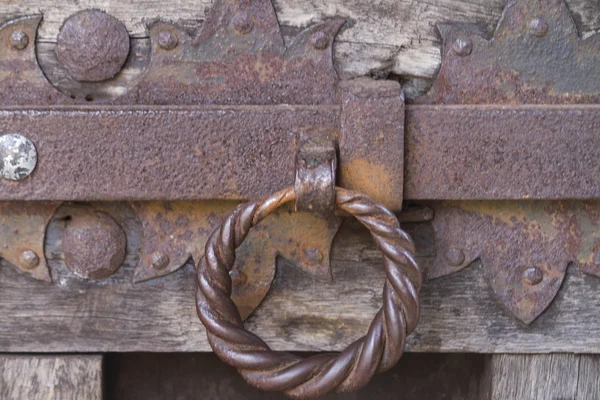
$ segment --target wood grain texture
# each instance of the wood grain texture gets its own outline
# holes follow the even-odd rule
[[[7,400],[40,400],[44,399],[61,400],[102,400],[102,356],[22,356],[0,355],[0,399]]]
[[[579,371],[577,392],[578,394],[577,400],[592,399],[600,399],[600,357],[595,355],[581,355],[579,359]]]
[[[486,362],[485,383],[488,399],[493,400],[515,399],[524,400],[577,400],[596,399],[600,397],[599,384],[599,356],[567,354],[553,354],[551,355],[498,355],[490,356]]]
[[[425,1],[403,0],[380,0],[368,2],[357,0],[316,1],[312,0],[275,0],[274,4],[287,41],[304,27],[331,17],[340,16],[348,18],[351,23],[339,36],[335,48],[335,62],[340,75],[345,78],[368,75],[383,77],[395,74],[407,85],[408,97],[415,97],[427,90],[441,63],[440,38],[435,27],[438,23],[457,22],[475,24],[492,33],[506,4],[507,0],[435,0]],[[207,0],[181,0],[166,2],[159,0],[134,0],[127,2],[116,0],[32,0],[25,2],[14,0],[6,0],[0,6],[0,20],[11,16],[41,13],[45,16],[39,32],[39,42],[46,44],[55,43],[59,30],[66,18],[78,11],[89,8],[102,9],[120,19],[127,27],[133,37],[143,41],[135,47],[142,48],[147,45],[143,42],[147,36],[144,23],[158,18],[180,22],[192,30],[198,29],[213,1]],[[582,34],[589,34],[600,27],[600,4],[591,0],[568,0],[568,4]],[[39,57],[48,75],[61,75],[52,70],[59,67],[55,64],[54,46],[42,47]]]
[[[577,380],[579,372],[579,356],[571,354],[553,354],[551,355],[498,355],[492,356],[487,367],[490,375],[490,400],[518,399],[523,400],[561,400],[576,399],[577,389]]]
[[[247,385],[235,369],[229,367],[212,354],[135,354],[109,355],[106,361],[106,398],[113,400],[153,400],[176,399],[231,400],[283,400],[288,398],[280,393],[268,393],[257,390]],[[432,400],[482,400],[479,395],[480,379],[484,364],[484,356],[476,355],[411,354],[406,356],[398,365],[388,372],[375,376],[369,386],[355,393],[326,395],[322,400],[369,400],[373,399]]]
[[[48,235],[54,237],[46,249],[55,283],[48,284],[35,281],[5,263],[0,269],[0,352],[125,352],[138,351],[177,352],[210,351],[204,330],[196,315],[194,303],[195,284],[193,267],[189,265],[175,274],[151,282],[134,285],[131,281],[136,258],[128,254],[128,264],[109,280],[98,283],[81,280],[68,272],[62,263],[57,235],[52,224]],[[443,279],[426,282],[421,294],[422,314],[420,326],[409,339],[408,350],[414,352],[538,353],[565,352],[600,353],[600,321],[596,314],[600,306],[598,294],[600,279],[583,274],[573,267],[569,270],[563,287],[549,309],[529,327],[519,323],[496,302],[480,265],[476,263],[464,271]],[[335,241],[333,251],[333,282],[320,282],[280,260],[274,285],[266,299],[248,322],[248,327],[278,350],[315,351],[339,350],[363,335],[380,305],[384,274],[379,255],[367,231],[358,227],[355,221],[347,221]],[[420,262],[427,265],[434,253],[432,228],[428,224],[407,226],[417,243]],[[132,240],[129,246],[134,253],[139,243]]]

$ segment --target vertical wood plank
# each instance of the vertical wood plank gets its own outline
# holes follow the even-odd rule
[[[600,399],[600,356],[596,355],[580,355],[578,387],[577,390],[577,400],[594,399]]]
[[[577,397],[579,368],[579,360],[580,356],[572,354],[528,355],[509,355],[502,354],[489,356],[486,365],[486,383],[488,398],[492,400],[516,399],[523,400],[572,400],[580,398],[586,399],[591,397]]]
[[[48,399],[57,400],[102,400],[102,356],[26,356],[0,355],[0,400],[44,400]]]

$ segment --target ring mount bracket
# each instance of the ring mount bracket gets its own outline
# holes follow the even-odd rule
[[[296,178],[294,187],[296,195],[296,211],[301,212],[309,212],[324,218],[334,217],[335,211],[335,187],[336,181],[337,159],[336,151],[332,143],[321,146],[312,143],[303,145],[298,152],[296,158]]]

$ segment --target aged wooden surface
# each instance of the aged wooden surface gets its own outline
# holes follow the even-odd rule
[[[237,372],[223,363],[213,354],[138,354],[108,355],[106,362],[106,399],[117,400],[200,399],[209,400],[283,400],[288,398],[280,393],[265,393],[249,387]],[[483,356],[473,355],[446,355],[420,354],[409,355],[398,365],[390,371],[375,377],[369,386],[356,393],[324,396],[322,400],[362,400],[381,399],[426,400],[481,400],[479,393],[484,363]]]
[[[515,399],[526,400],[561,400],[596,399],[600,398],[598,367],[599,360],[598,356],[566,354],[554,354],[550,355],[495,355],[490,357],[486,363],[486,373],[488,397],[491,400]]]
[[[75,352],[134,351],[182,352],[210,350],[204,331],[195,313],[193,267],[189,266],[170,276],[146,283],[132,285],[134,258],[111,279],[100,284],[77,279],[65,269],[57,246],[59,231],[54,222],[49,231],[48,254],[54,280],[52,284],[35,281],[5,263],[0,269],[0,352]],[[409,339],[409,350],[415,352],[547,353],[554,352],[598,353],[600,349],[600,320],[598,316],[600,279],[582,274],[575,268],[570,268],[564,286],[549,309],[529,327],[517,321],[496,302],[480,265],[475,264],[464,271],[449,277],[426,283],[421,295],[422,317],[420,327]],[[333,250],[334,282],[321,282],[280,261],[274,286],[264,302],[247,325],[275,348],[302,351],[338,350],[363,335],[380,305],[384,274],[379,255],[366,231],[358,227],[355,221],[348,221],[336,239]],[[433,253],[431,226],[425,225],[406,226],[417,242],[421,261],[425,266]]]
[[[5,400],[43,399],[64,400],[102,400],[102,356],[24,356],[0,355],[0,399]]]
[[[379,0],[375,1],[349,0],[317,1],[309,0],[273,0],[286,35],[292,36],[301,28],[329,17],[340,16],[347,17],[352,23],[340,36],[334,51],[338,70],[343,77],[370,75],[385,77],[391,74],[397,75],[406,83],[409,97],[422,93],[427,89],[441,62],[440,39],[435,27],[436,23],[453,22],[477,24],[489,32],[493,31],[508,0],[439,0],[425,1],[403,0]],[[0,19],[16,15],[43,13],[44,19],[39,36],[40,43],[50,44],[55,42],[59,30],[64,20],[77,11],[88,8],[102,9],[117,17],[127,26],[133,37],[142,42],[147,38],[144,22],[158,18],[182,22],[192,29],[196,29],[212,2],[207,0],[182,0],[167,2],[156,0],[134,0],[127,2],[116,0],[84,0],[76,1],[54,0],[32,0],[25,2],[13,0],[3,0],[0,4]],[[589,34],[600,27],[600,3],[589,0],[567,0],[568,4],[582,34]],[[56,65],[53,45],[40,47],[40,62],[48,66],[47,74],[52,75]]]
[[[600,398],[600,357],[592,355],[581,355],[579,359],[578,392],[580,396],[576,399],[584,399],[588,398],[592,399],[596,398]],[[587,397],[583,395],[587,395]]]

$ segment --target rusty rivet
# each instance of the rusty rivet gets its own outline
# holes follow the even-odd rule
[[[319,265],[323,262],[324,258],[323,254],[319,249],[315,248],[310,248],[304,252],[306,262],[310,264],[311,265]]]
[[[19,261],[21,266],[25,269],[28,270],[32,270],[36,268],[39,264],[40,263],[40,259],[39,257],[34,251],[30,250],[24,250],[20,255]]]
[[[166,50],[172,50],[176,48],[179,42],[178,37],[176,33],[168,30],[162,30],[158,35],[158,43],[160,47]]]
[[[240,11],[235,14],[232,21],[233,26],[237,33],[244,35],[250,33],[254,27],[254,23],[252,19],[249,14],[243,11]]]
[[[318,32],[313,33],[311,37],[311,43],[314,48],[318,50],[323,50],[327,49],[330,43],[330,39],[329,37],[325,32],[321,31],[316,31]]]
[[[167,254],[163,252],[155,252],[152,256],[152,267],[156,270],[164,270],[168,265],[170,261],[170,260]]]
[[[128,57],[130,50],[130,39],[126,27],[114,17],[101,11],[95,10],[84,10],[70,17],[63,25],[58,36],[57,51],[58,60],[71,76],[79,82],[98,82],[107,80],[112,78],[120,72]]]
[[[21,50],[25,49],[28,46],[29,42],[29,38],[27,34],[21,30],[15,30],[11,35],[10,40],[10,44],[14,49]]]
[[[524,270],[523,275],[523,279],[526,284],[533,286],[535,286],[539,284],[543,281],[543,273],[539,268],[533,267],[531,267]]]
[[[62,242],[65,266],[74,274],[85,279],[104,279],[116,272],[125,260],[127,239],[125,233],[113,218],[105,213],[88,209],[83,209],[72,213],[63,232]]]
[[[472,52],[473,48],[473,44],[471,40],[469,39],[459,38],[454,42],[453,49],[456,55],[463,57],[465,56],[469,56]]]
[[[453,266],[455,267],[459,267],[463,265],[466,259],[466,256],[463,250],[456,248],[451,248],[446,251],[445,256],[446,260]]]
[[[530,21],[529,26],[529,31],[531,35],[538,37],[542,37],[546,35],[549,29],[549,27],[545,20],[541,18],[537,18]]]
[[[238,270],[234,269],[229,272],[230,277],[232,281],[233,285],[237,286],[245,284],[247,281],[247,276],[242,272]]]

